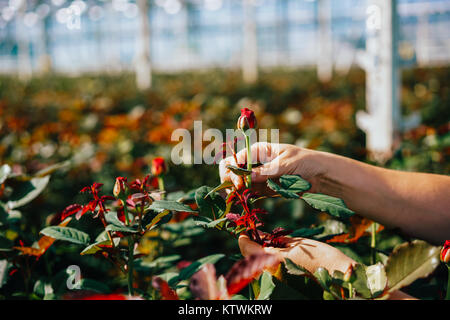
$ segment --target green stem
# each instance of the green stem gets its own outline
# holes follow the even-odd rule
[[[350,299],[353,298],[353,288],[352,283],[349,282],[348,284],[349,296]]]
[[[372,264],[375,264],[376,262],[376,231],[378,224],[374,222],[371,226],[371,239],[372,257]]]
[[[246,146],[247,150],[247,170],[252,171],[252,159],[250,141],[250,137],[244,133],[245,137]],[[250,188],[251,186],[251,174],[246,176],[247,178],[247,188]]]
[[[133,272],[134,252],[134,241],[132,236],[129,236],[128,239],[128,271],[128,288],[129,294],[130,296],[134,295],[133,284]]]
[[[128,245],[128,266],[127,270],[128,286],[129,295],[131,296],[134,294],[133,289],[133,272],[134,250],[134,241],[132,236],[131,235],[127,237]],[[126,204],[125,200],[121,200],[124,209],[124,213],[127,227],[129,224],[130,226],[130,221]]]
[[[127,227],[130,223],[130,219],[129,218],[127,206],[125,201],[123,200],[121,200],[122,205],[123,207],[126,223]]]
[[[141,205],[141,210],[139,212],[139,229],[141,233],[143,230],[142,221],[144,214],[144,205]]]
[[[105,229],[106,229],[107,225],[106,219],[104,214],[106,211],[106,210],[101,202],[100,205],[100,209],[99,213],[100,219]],[[110,231],[106,231],[107,233],[108,238],[112,247],[114,247],[114,242],[111,235]]]
[[[158,186],[161,191],[165,191],[164,182],[163,177],[161,176],[159,176],[157,177],[158,181]],[[164,194],[163,195],[162,193],[161,198],[164,199]]]
[[[450,300],[450,266],[448,263],[447,265],[448,271],[448,275],[447,290],[445,300]]]

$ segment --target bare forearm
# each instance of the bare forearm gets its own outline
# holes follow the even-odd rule
[[[390,170],[373,166],[354,160],[326,153],[318,153],[317,160],[322,168],[326,168],[324,172],[316,181],[316,191],[342,198],[350,208],[361,215],[390,227],[399,228],[405,233],[415,237],[421,238],[436,244],[440,244],[450,236],[450,177],[446,176],[430,174],[405,172]]]

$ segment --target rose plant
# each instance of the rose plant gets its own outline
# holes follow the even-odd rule
[[[16,173],[7,165],[0,167],[0,255],[0,286],[9,285],[10,279],[22,274],[24,297],[40,299],[123,299],[127,298],[161,299],[386,299],[393,292],[433,273],[439,265],[439,256],[444,263],[448,263],[448,242],[442,249],[419,240],[403,242],[397,237],[393,244],[386,244],[385,229],[351,211],[341,199],[322,194],[310,193],[311,184],[298,175],[282,175],[278,181],[267,180],[267,186],[274,195],[260,195],[252,189],[251,174],[253,167],[251,155],[247,154],[247,163],[228,167],[245,181],[245,188],[239,190],[230,182],[225,182],[216,187],[202,186],[194,190],[166,192],[163,178],[168,169],[164,159],[157,157],[152,163],[152,174],[129,182],[127,177],[117,177],[111,194],[105,194],[102,183],[95,183],[80,190],[89,199],[84,203],[72,203],[48,221],[48,226],[40,230],[41,237],[28,247],[21,238],[17,222],[22,217],[18,209],[37,199],[48,183],[52,173],[58,170],[59,166],[50,167],[31,176]],[[221,253],[210,254],[195,261],[180,260],[180,256],[141,251],[140,245],[146,241],[163,243],[167,246],[210,230],[229,234],[233,239],[243,234],[264,247],[283,248],[291,237],[305,237],[328,243],[351,255],[358,263],[344,273],[337,271],[331,274],[324,268],[317,269],[314,273],[288,259],[281,260],[272,254],[260,254],[243,257],[239,253],[229,258]],[[85,259],[93,257],[111,264],[116,271],[115,289],[111,290],[99,281],[84,276],[73,288],[61,288],[59,281],[65,283],[67,275],[50,280],[36,279],[36,263],[45,258],[49,250],[56,241],[75,246],[75,250]],[[264,231],[266,218],[274,214],[262,204],[282,199],[289,203],[301,200],[312,207],[321,217],[320,223],[293,230],[278,227],[270,231]],[[248,151],[251,142],[245,130],[255,128],[257,121],[253,112],[244,107],[238,120],[237,128],[242,131]],[[223,148],[236,154],[235,143],[227,142]],[[352,245],[358,245],[361,250],[357,252]]]

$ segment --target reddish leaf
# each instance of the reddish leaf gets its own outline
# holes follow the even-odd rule
[[[192,262],[190,261],[184,260],[182,260],[178,262],[176,266],[178,270],[180,270],[189,266]]]
[[[355,216],[350,217],[351,226],[350,227],[349,233],[338,235],[326,241],[328,243],[354,243],[358,241],[358,239],[367,234],[369,234],[364,231],[374,222],[370,220],[357,215],[353,215]]]
[[[261,273],[266,269],[272,268],[280,263],[279,257],[271,254],[263,253],[262,254],[252,255],[245,258],[235,263],[231,269],[227,274],[225,278],[227,282],[227,286],[228,294],[232,295],[240,291],[254,279],[260,276]]]
[[[168,283],[159,277],[154,277],[152,280],[152,285],[155,289],[159,291],[162,297],[162,300],[179,300],[177,293],[172,289],[169,287]]]
[[[54,243],[55,239],[48,236],[42,236],[38,241],[38,248],[30,247],[24,247],[21,241],[21,246],[19,247],[16,246],[12,248],[19,250],[21,252],[26,255],[35,256],[38,258],[44,254],[53,243]],[[71,221],[70,217],[59,224],[59,226],[64,227]]]
[[[273,247],[284,248],[286,247],[286,243],[288,239],[288,238],[284,237],[292,232],[292,230],[286,230],[282,227],[278,227],[273,230],[270,234],[266,234],[261,238],[263,247]]]
[[[73,204],[71,205],[70,205],[63,210],[61,214],[61,221],[66,220],[64,219],[79,212],[83,207],[79,204]]]

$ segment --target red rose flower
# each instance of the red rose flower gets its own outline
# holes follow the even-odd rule
[[[123,177],[117,177],[116,180],[113,190],[113,193],[116,198],[118,198],[120,194],[122,194],[126,193],[127,187],[127,178]]]
[[[237,124],[237,128],[243,130],[252,129],[256,128],[257,125],[257,121],[253,111],[247,108],[243,108],[242,110],[241,108],[241,115],[238,120]]]
[[[440,257],[442,262],[446,263],[450,263],[450,240],[446,240],[442,249],[441,248]]]
[[[158,176],[166,172],[167,172],[167,170],[164,158],[160,157],[156,157],[158,158],[154,158],[152,162],[152,174],[156,176]]]

